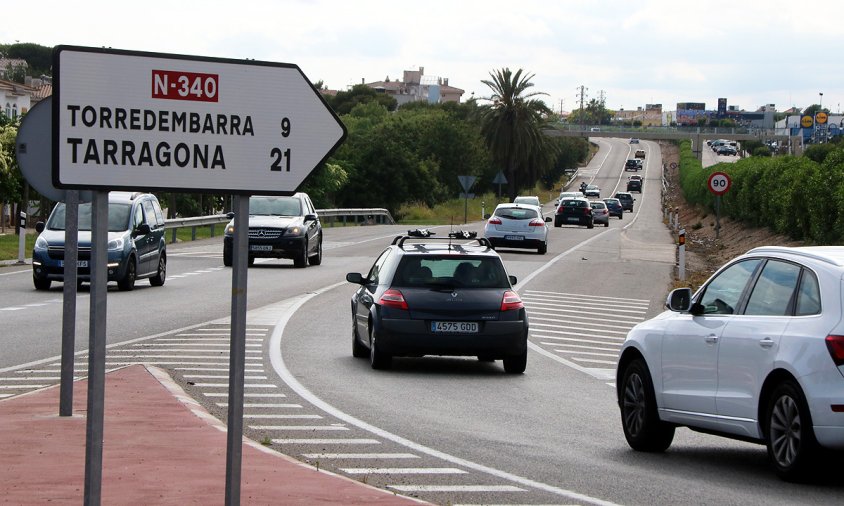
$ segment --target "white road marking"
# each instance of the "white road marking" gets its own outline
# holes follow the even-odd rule
[[[248,418],[249,419],[319,419],[323,418],[320,415],[310,414],[244,414],[244,419]]]
[[[301,454],[304,458],[319,459],[415,459],[420,458],[416,455],[407,453],[315,453],[311,454]]]
[[[252,403],[244,403],[243,406],[245,408],[301,408],[301,405],[297,404],[283,403],[270,404]],[[220,407],[228,407],[229,404],[226,402],[220,402],[215,404]]]
[[[353,438],[349,439],[272,439],[273,444],[328,444],[351,445],[378,444],[382,443],[378,440],[374,439],[356,438],[358,439]]]
[[[413,475],[436,474],[468,474],[463,470],[455,468],[340,468],[340,470],[348,474],[396,474]]]
[[[388,488],[404,492],[525,492],[526,490],[518,487],[505,485],[387,485]]]

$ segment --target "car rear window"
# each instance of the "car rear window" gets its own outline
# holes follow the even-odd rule
[[[590,204],[593,209],[602,209],[606,208],[606,204],[602,202],[591,202]]]
[[[455,288],[459,287],[484,288],[510,288],[509,282],[501,260],[494,256],[476,257],[471,257],[448,255],[439,256],[429,255],[407,255],[402,258],[393,281],[393,285],[399,287]]]
[[[528,208],[521,208],[507,207],[505,208],[499,208],[495,210],[495,216],[513,220],[530,220],[538,217],[538,214],[536,210]]]
[[[564,200],[561,205],[562,207],[573,208],[585,207],[589,205],[587,201],[579,200]]]

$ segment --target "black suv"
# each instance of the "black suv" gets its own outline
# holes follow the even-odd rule
[[[249,266],[254,263],[255,258],[278,258],[293,259],[295,267],[303,268],[309,265],[320,265],[322,260],[322,246],[323,236],[321,224],[315,209],[308,195],[304,193],[297,193],[292,196],[252,196],[249,201],[248,260]],[[223,249],[223,262],[225,266],[232,266],[233,258],[234,214],[230,213],[232,221],[226,226]]]
[[[586,198],[566,198],[561,201],[555,214],[554,227],[560,227],[564,224],[568,224],[581,225],[591,229],[594,225],[592,211],[590,203]]]
[[[389,369],[393,356],[420,357],[427,355],[456,356],[475,356],[482,361],[503,360],[505,373],[519,374],[525,371],[527,355],[528,317],[523,302],[513,288],[517,278],[508,275],[501,259],[486,238],[476,238],[476,233],[453,232],[448,238],[432,238],[430,232],[424,230],[397,237],[378,257],[365,277],[359,273],[347,273],[346,280],[359,286],[351,299],[352,335],[352,353],[354,357],[369,357],[373,369]]]
[[[642,191],[642,180],[638,179],[631,179],[627,181],[626,188],[627,192],[631,192],[635,191],[641,193]]]
[[[614,198],[618,199],[621,203],[623,210],[628,211],[626,210],[633,211],[633,204],[636,200],[631,193],[627,192],[617,192],[614,196]]]
[[[149,278],[151,286],[163,286],[166,275],[166,243],[164,235],[165,220],[157,198],[151,193],[109,192],[108,201],[108,281],[116,281],[119,289],[124,291],[133,290],[136,279]],[[46,223],[38,222],[35,229],[40,233],[33,248],[33,281],[36,290],[49,290],[52,281],[63,281],[64,269],[66,207],[64,203],[59,203],[54,208]],[[78,209],[78,282],[90,281],[91,236],[92,212],[90,203],[82,203]]]
[[[636,159],[628,159],[625,164],[624,169],[626,171],[638,171],[641,167],[638,160]]]

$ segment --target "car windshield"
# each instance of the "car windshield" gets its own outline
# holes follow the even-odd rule
[[[511,288],[501,260],[494,256],[474,257],[447,255],[440,256],[432,255],[407,255],[401,260],[393,281],[393,286],[439,289],[470,288]]]
[[[265,197],[251,197],[249,203],[249,215],[276,216],[301,216],[301,203],[299,199],[294,197]]]
[[[131,205],[122,203],[109,203],[108,210],[108,231],[114,232],[124,231],[129,229],[129,221]],[[51,230],[65,230],[66,218],[66,207],[64,203],[60,203],[56,207],[51,215],[47,224],[47,228]],[[92,220],[91,203],[81,203],[78,208],[78,230],[83,231],[90,231],[92,228]]]
[[[503,208],[499,208],[495,210],[495,216],[502,218],[514,220],[530,220],[538,217],[537,211],[533,209],[512,207],[505,207]]]
[[[534,197],[517,197],[514,199],[514,203],[526,204],[535,205],[540,205],[538,198]]]

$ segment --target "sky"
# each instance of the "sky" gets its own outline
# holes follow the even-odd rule
[[[424,68],[425,76],[448,78],[450,85],[464,90],[463,100],[490,97],[490,89],[481,82],[500,68],[521,69],[532,75],[533,91],[555,111],[578,109],[582,85],[585,101],[603,98],[606,108],[627,110],[661,103],[664,110],[675,110],[677,102],[704,102],[707,109],[716,110],[718,98],[727,98],[728,105],[752,112],[770,103],[779,111],[819,104],[836,114],[844,101],[844,29],[837,28],[844,16],[844,2],[837,0],[745,0],[694,2],[682,0],[571,1],[379,0],[168,0],[121,1],[79,0],[42,0],[34,4],[10,0],[0,0],[0,43],[30,42],[50,46],[62,44],[222,58],[250,59],[296,64],[312,82],[323,81],[329,89],[344,90],[357,83],[401,79],[403,71]]]

